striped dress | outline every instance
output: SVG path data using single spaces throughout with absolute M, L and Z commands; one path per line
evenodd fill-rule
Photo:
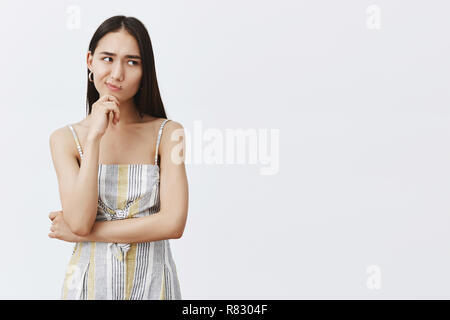
M 152 300 L 156 299 L 169 300 L 181 300 L 181 293 L 177 273 L 170 246 L 169 239 L 151 242 L 131 243 L 82 242 L 75 243 L 72 255 L 66 270 L 60 299 L 81 300 L 91 299 L 102 300 Z M 98 171 L 98 209 L 96 221 L 137 218 L 159 212 L 160 207 L 159 194 L 159 180 L 158 151 L 162 130 L 165 124 L 170 119 L 165 119 L 160 126 L 156 145 L 155 164 L 99 164 Z M 74 137 L 81 159 L 83 158 L 82 150 L 76 133 L 72 126 L 68 125 Z

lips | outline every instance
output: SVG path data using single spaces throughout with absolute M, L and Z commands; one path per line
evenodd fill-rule
M 110 83 L 106 83 L 107 85 L 108 86 L 113 89 L 118 90 L 121 88 Z

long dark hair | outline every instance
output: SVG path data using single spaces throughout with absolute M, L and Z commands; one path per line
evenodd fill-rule
M 140 54 L 142 58 L 142 77 L 139 90 L 133 98 L 136 107 L 141 117 L 145 114 L 155 117 L 163 118 L 167 119 L 166 113 L 161 98 L 156 75 L 153 51 L 150 37 L 146 28 L 141 21 L 133 17 L 127 17 L 122 15 L 118 15 L 107 19 L 96 30 L 89 44 L 89 49 L 93 55 L 98 43 L 103 36 L 110 32 L 115 32 L 124 29 L 136 39 L 140 50 Z M 90 114 L 92 110 L 92 106 L 99 98 L 99 94 L 95 87 L 94 83 L 89 81 L 89 69 L 87 69 L 87 96 L 86 115 Z

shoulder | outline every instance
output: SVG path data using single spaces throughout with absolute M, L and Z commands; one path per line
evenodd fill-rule
M 70 129 L 67 125 L 59 128 L 58 128 L 51 132 L 49 139 L 50 139 L 50 143 L 57 143 L 63 140 L 66 140 L 70 133 Z
M 168 153 L 171 150 L 181 142 L 184 142 L 185 133 L 183 125 L 179 122 L 170 119 L 164 125 L 161 137 L 160 146 L 163 152 L 167 151 Z
M 176 121 L 169 119 L 171 121 L 167 121 L 164 125 L 161 139 L 167 142 L 169 140 L 177 140 L 180 135 L 184 136 L 184 128 L 182 124 Z
M 68 125 L 65 125 L 65 126 L 58 128 L 51 132 L 50 136 L 49 137 L 49 142 L 52 154 L 54 152 L 56 148 L 66 149 L 69 150 L 74 150 L 70 147 L 71 145 L 71 140 L 73 140 L 73 136 L 70 129 Z
M 162 156 L 162 163 L 161 168 L 172 168 L 179 167 L 184 164 L 185 156 L 185 133 L 183 125 L 179 122 L 171 120 L 166 122 L 164 126 L 160 142 L 160 153 Z
M 153 121 L 153 130 L 155 130 L 157 134 L 161 131 L 161 139 L 165 139 L 166 137 L 171 135 L 178 130 L 184 131 L 182 124 L 171 119 L 161 118 L 157 118 L 157 119 Z
M 175 121 L 171 119 L 166 119 L 170 121 L 168 121 L 165 123 L 164 128 L 165 132 L 171 131 L 172 132 L 178 129 L 184 129 L 181 123 Z M 164 120 L 166 120 L 165 118 Z

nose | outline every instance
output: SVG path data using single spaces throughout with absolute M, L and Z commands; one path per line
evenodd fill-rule
M 117 62 L 113 64 L 111 74 L 111 76 L 115 79 L 119 81 L 122 81 L 123 73 L 123 68 L 121 63 L 119 62 L 121 61 L 117 61 Z

